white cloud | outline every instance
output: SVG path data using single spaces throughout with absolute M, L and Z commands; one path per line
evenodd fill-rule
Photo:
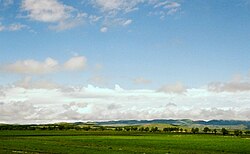
M 25 25 L 17 23 L 18 24 L 11 24 L 8 28 L 9 31 L 17 31 L 28 27 L 29 26 Z
M 121 0 L 108 0 L 110 1 L 104 0 L 94 0 L 93 2 L 96 6 L 101 7 L 101 8 L 103 11 L 107 11 L 119 9 L 119 7 L 121 7 L 123 3 L 122 2 Z
M 47 58 L 43 61 L 42 62 L 31 59 L 20 61 L 15 62 L 13 63 L 0 66 L 0 70 L 6 72 L 21 74 L 34 74 L 32 75 L 41 74 L 45 74 L 54 73 L 58 71 L 78 71 L 82 70 L 86 67 L 86 63 L 87 61 L 85 57 L 81 56 L 75 56 L 66 61 L 64 64 L 58 64 L 60 63 L 56 60 L 49 57 Z
M 50 29 L 57 30 L 64 30 L 72 28 L 77 26 L 83 23 L 83 18 L 86 17 L 85 14 L 81 13 L 77 10 L 71 6 L 65 5 L 57 0 L 44 0 L 40 1 L 36 0 L 23 0 L 22 3 L 22 10 L 26 12 L 27 12 L 27 16 L 29 19 L 38 21 L 42 22 L 56 24 L 54 25 L 49 26 Z
M 56 0 L 44 0 L 40 1 L 34 0 L 23 0 L 22 5 L 22 9 L 28 12 L 28 16 L 30 19 L 45 22 L 59 22 L 64 20 L 70 17 L 71 12 L 75 9 L 74 8 L 66 5 L 64 5 Z
M 69 60 L 65 62 L 64 67 L 65 70 L 73 71 L 77 71 L 82 70 L 86 67 L 87 59 L 85 57 L 81 56 L 75 56 L 77 57 L 73 57 L 69 59 Z
M 160 16 L 160 19 L 164 19 L 166 16 L 173 15 L 180 11 L 181 9 L 181 4 L 175 1 L 166 0 L 162 1 L 158 0 L 153 0 L 149 1 L 149 4 L 153 5 L 155 9 L 148 14 L 153 15 Z
M 91 3 L 93 7 L 98 9 L 99 10 L 100 10 L 102 18 L 102 22 L 103 26 L 100 30 L 100 32 L 107 32 L 108 28 L 108 27 L 119 26 L 126 26 L 130 25 L 133 21 L 132 19 L 126 19 L 123 17 L 124 15 L 133 11 L 138 10 L 138 5 L 143 3 L 145 1 L 143 0 L 132 0 L 134 1 L 128 0 L 108 0 L 110 1 L 104 0 L 91 0 Z
M 219 82 L 213 82 L 208 85 L 208 89 L 211 91 L 218 92 L 237 92 L 246 91 L 250 91 L 250 82 L 225 82 L 227 83 Z
M 58 24 L 49 26 L 49 29 L 56 30 L 56 31 L 60 31 L 70 29 L 75 27 L 84 23 L 83 19 L 88 17 L 89 16 L 85 13 L 78 13 L 74 19 L 70 19 L 65 21 L 59 22 Z
M 94 15 L 89 15 L 89 17 L 88 17 L 90 21 L 90 23 L 93 23 L 98 21 L 103 17 Z
M 0 109 L 1 115 L 0 122 L 6 121 L 10 121 L 10 122 L 16 119 L 15 121 L 24 120 L 28 118 L 26 117 L 33 116 L 37 112 L 32 104 L 26 102 L 22 102 L 16 101 L 18 102 L 12 102 L 12 101 L 8 103 L 4 103 L 0 105 L 1 106 Z
M 131 119 L 145 119 L 168 118 L 188 118 L 196 120 L 205 119 L 203 120 L 216 119 L 237 119 L 246 120 L 250 118 L 250 95 L 249 91 L 238 93 L 216 93 L 210 92 L 205 89 L 187 89 L 185 96 L 172 93 L 160 93 L 154 90 L 143 89 L 127 90 L 122 88 L 118 85 L 114 88 L 101 88 L 90 85 L 84 87 L 68 87 L 72 90 L 62 90 L 66 87 L 48 88 L 39 88 L 35 86 L 32 88 L 24 88 L 20 86 L 9 86 L 1 89 L 5 95 L 1 96 L 0 118 L 0 122 L 13 123 L 54 122 L 71 120 L 72 121 L 106 120 Z M 28 81 L 32 86 L 39 81 Z
M 167 15 L 171 15 L 175 14 L 178 10 L 177 8 L 173 8 L 173 9 L 168 10 L 166 14 Z
M 18 31 L 24 29 L 28 29 L 30 28 L 26 25 L 21 24 L 19 23 L 15 23 L 8 25 L 2 25 L 0 22 L 0 32 L 3 31 Z
M 168 0 L 166 1 L 159 1 L 157 2 L 156 0 L 154 7 L 155 8 L 163 7 L 164 8 L 168 9 L 177 8 L 181 6 L 180 4 L 176 2 L 172 2 Z
M 106 32 L 108 31 L 108 27 L 120 26 L 125 27 L 129 25 L 134 21 L 130 19 L 117 18 L 113 18 L 111 19 L 107 18 L 104 22 L 103 25 L 106 25 L 104 26 L 99 30 L 102 32 Z
M 130 25 L 132 22 L 132 21 L 133 20 L 129 19 L 125 21 L 121 24 L 124 26 Z
M 91 4 L 96 8 L 97 8 L 104 13 L 109 16 L 115 16 L 118 14 L 124 14 L 137 10 L 139 10 L 139 7 L 148 6 L 152 6 L 153 9 L 157 9 L 161 10 L 163 9 L 167 10 L 166 14 L 170 12 L 176 12 L 180 10 L 181 4 L 173 0 L 132 0 L 91 0 Z
M 250 80 L 249 76 L 243 76 L 239 74 L 235 74 L 231 80 L 232 81 L 224 82 L 212 82 L 208 84 L 207 88 L 209 91 L 218 92 L 229 92 L 234 93 L 239 92 L 250 91 Z
M 176 93 L 181 94 L 186 92 L 187 90 L 187 88 L 183 86 L 184 85 L 178 82 L 175 84 L 169 85 L 165 85 L 161 87 L 158 91 L 160 92 L 171 93 Z
M 54 72 L 58 70 L 59 65 L 57 61 L 51 58 L 47 58 L 42 62 L 36 61 L 31 59 L 22 61 L 18 61 L 14 63 L 2 66 L 1 69 L 5 71 L 13 73 L 28 74 L 45 74 Z
M 121 12 L 125 13 L 130 12 L 137 9 L 137 5 L 143 2 L 143 0 L 132 0 L 134 1 L 128 0 L 92 0 L 92 4 L 96 7 L 100 9 L 101 11 L 106 12 L 110 14 L 116 14 L 120 12 Z
M 160 16 L 161 19 L 165 19 L 164 18 L 169 15 L 172 15 L 180 11 L 181 5 L 181 4 L 173 0 L 163 0 L 165 1 L 159 0 L 147 0 L 149 1 L 143 0 L 132 0 L 134 1 L 128 0 L 90 0 L 90 4 L 95 8 L 98 9 L 101 14 L 102 17 L 103 27 L 122 26 L 126 26 L 130 25 L 133 21 L 132 19 L 126 19 L 126 14 L 130 13 L 134 11 L 138 11 L 141 7 L 148 7 L 147 9 L 151 10 L 150 11 L 150 15 L 154 15 Z M 101 32 L 106 32 L 104 28 Z
M 164 6 L 164 8 L 171 9 L 175 8 L 179 8 L 181 5 L 179 3 L 175 2 L 170 2 Z
M 158 2 L 159 1 L 153 1 L 155 2 L 150 2 L 154 4 L 154 8 L 155 8 L 161 7 L 166 5 L 170 2 L 166 1 Z
M 87 0 L 82 4 L 86 4 L 94 9 L 97 9 L 98 11 L 89 12 L 89 14 L 83 12 L 73 6 L 64 4 L 63 1 L 57 0 L 41 0 L 43 1 L 35 0 L 21 0 L 21 14 L 17 15 L 20 17 L 29 19 L 33 21 L 43 22 L 48 24 L 48 28 L 52 30 L 61 31 L 73 28 L 84 24 L 88 22 L 91 24 L 101 23 L 102 27 L 123 26 L 128 26 L 135 20 L 127 19 L 127 14 L 132 12 L 138 11 L 143 7 L 150 11 L 150 15 L 159 15 L 161 19 L 165 18 L 166 16 L 176 14 L 181 8 L 181 4 L 174 0 L 132 0 Z M 19 30 L 25 28 L 29 28 L 25 25 L 17 24 L 15 25 L 10 25 L 9 31 Z M 13 4 L 15 2 L 12 0 L 1 0 L 2 4 L 8 6 Z M 0 25 L 0 31 L 7 30 L 9 26 Z
M 108 28 L 107 27 L 103 27 L 100 29 L 101 30 L 99 31 L 104 33 L 108 31 Z

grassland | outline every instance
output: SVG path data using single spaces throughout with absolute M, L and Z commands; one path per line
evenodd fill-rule
M 181 153 L 188 153 L 192 154 L 207 153 L 250 153 L 250 138 L 246 137 L 224 136 L 220 135 L 192 134 L 176 134 L 141 132 L 129 132 L 121 131 L 123 132 L 109 131 L 36 131 L 29 131 L 26 130 L 22 131 L 0 131 L 0 154 L 11 153 L 75 153 L 98 154 L 111 154 L 119 153 L 123 154 L 140 153 L 150 154 Z

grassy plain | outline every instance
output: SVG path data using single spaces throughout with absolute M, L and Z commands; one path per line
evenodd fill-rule
M 116 154 L 114 153 L 129 154 L 133 153 L 150 154 L 183 153 L 191 154 L 210 153 L 250 153 L 250 138 L 246 137 L 241 137 L 206 134 L 186 134 L 162 133 L 130 132 L 120 131 L 122 132 L 114 131 L 62 131 L 31 131 L 25 130 L 23 131 L 0 131 L 0 153 L 31 153 L 35 154 L 42 153 L 62 153 L 105 154 Z

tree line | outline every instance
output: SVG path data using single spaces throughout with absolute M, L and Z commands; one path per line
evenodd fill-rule
M 49 124 L 47 125 L 0 125 L 0 130 L 72 130 L 93 131 L 102 131 L 106 130 L 119 131 L 129 131 L 150 132 L 163 132 L 168 133 L 166 132 L 173 133 L 180 133 L 205 134 L 214 134 L 216 135 L 218 133 L 223 135 L 227 135 L 232 134 L 236 136 L 239 136 L 244 134 L 246 135 L 250 135 L 250 131 L 248 130 L 244 131 L 240 130 L 233 130 L 229 131 L 229 130 L 225 128 L 219 129 L 210 129 L 209 127 L 205 127 L 202 129 L 195 127 L 197 128 L 191 128 L 190 130 L 177 127 L 166 127 L 162 129 L 160 129 L 157 127 L 152 127 L 132 126 L 117 126 L 119 127 L 92 125 L 87 126 L 83 126 L 72 124 Z

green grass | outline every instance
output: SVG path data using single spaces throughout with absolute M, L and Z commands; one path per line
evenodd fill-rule
M 73 131 L 0 131 L 0 153 L 66 153 L 75 153 L 98 154 L 109 153 L 107 154 L 119 153 L 123 154 L 138 153 L 152 154 L 179 153 L 188 153 L 192 154 L 209 153 L 250 153 L 250 139 L 248 138 L 229 136 L 210 135 L 202 134 L 197 135 L 187 134 L 182 134 L 149 133 L 131 132 L 117 132 L 113 131 L 95 132 Z

